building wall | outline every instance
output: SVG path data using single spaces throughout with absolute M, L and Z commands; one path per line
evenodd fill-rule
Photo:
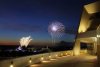
M 80 23 L 78 31 L 78 33 L 86 32 L 90 25 L 89 17 L 90 17 L 86 10 L 85 9 L 84 7 L 84 11 L 83 11 Z
M 99 65 L 97 66 L 100 66 L 100 24 L 97 30 L 97 51 L 98 63 Z

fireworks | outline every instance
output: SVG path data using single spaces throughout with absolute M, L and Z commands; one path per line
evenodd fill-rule
M 32 40 L 30 36 L 26 37 L 22 37 L 20 40 L 20 45 L 23 46 L 27 47 L 30 41 Z
M 55 37 L 61 37 L 61 36 L 64 32 L 65 28 L 63 24 L 59 22 L 53 22 L 49 25 L 48 30 L 48 31 L 51 35 L 52 39 L 52 44 L 55 44 Z
M 53 36 L 61 36 L 64 32 L 65 28 L 63 24 L 59 22 L 54 22 L 51 24 L 50 25 L 48 29 L 49 33 Z

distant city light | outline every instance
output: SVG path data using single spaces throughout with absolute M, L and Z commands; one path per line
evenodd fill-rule
M 18 51 L 22 50 L 22 48 L 20 46 L 15 50 Z
M 36 50 L 33 52 L 38 52 Z

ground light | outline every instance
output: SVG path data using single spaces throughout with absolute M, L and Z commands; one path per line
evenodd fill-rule
M 68 55 L 68 53 L 65 54 Z
M 10 67 L 14 67 L 13 62 L 12 60 L 10 66 Z
M 30 57 L 29 62 L 30 63 L 32 63 L 32 59 Z
M 54 57 L 49 56 L 50 60 L 56 60 L 57 56 L 56 54 Z
M 12 63 L 10 66 L 10 67 L 14 67 Z
M 61 53 L 61 56 L 63 56 L 63 53 Z
M 47 63 L 51 61 L 49 60 L 44 60 L 44 59 L 43 55 L 40 59 L 42 63 Z M 49 57 L 50 59 L 50 56 Z
M 41 65 L 38 64 L 34 64 L 34 65 L 29 66 L 31 67 L 37 67 Z
M 49 56 L 49 59 L 51 59 L 51 56 Z
M 44 57 L 41 57 L 40 60 L 43 61 L 44 59 Z
M 58 57 L 58 55 L 55 56 Z
M 56 54 L 55 57 L 56 58 L 59 56 Z
M 97 37 L 100 37 L 100 35 L 97 35 Z

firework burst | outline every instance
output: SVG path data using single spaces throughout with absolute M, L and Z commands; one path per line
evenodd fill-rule
M 55 42 L 55 37 L 61 37 L 65 30 L 65 27 L 62 23 L 58 22 L 53 22 L 49 25 L 48 30 L 48 32 L 51 34 L 52 40 L 53 45 Z
M 56 37 L 60 37 L 64 32 L 65 28 L 63 24 L 59 22 L 52 22 L 52 24 L 50 24 L 48 30 L 51 35 Z
M 31 36 L 27 36 L 29 37 L 22 37 L 19 42 L 20 42 L 20 46 L 24 46 L 27 47 L 32 39 L 31 40 Z

